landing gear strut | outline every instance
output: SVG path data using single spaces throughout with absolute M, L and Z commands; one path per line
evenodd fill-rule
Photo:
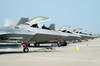
M 86 39 L 85 37 L 85 41 L 88 41 L 87 37 Z
M 57 42 L 57 46 L 60 47 L 61 47 L 61 46 L 60 42 Z
M 23 52 L 27 53 L 28 52 L 29 52 L 28 46 L 29 48 L 29 41 L 27 44 L 23 44 L 22 42 L 23 50 Z

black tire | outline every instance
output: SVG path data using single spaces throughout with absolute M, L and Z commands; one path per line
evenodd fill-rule
M 26 46 L 23 50 L 23 52 L 27 53 L 28 51 L 29 53 L 29 50 Z
M 78 42 L 82 42 L 82 40 L 80 39 L 78 39 Z
M 39 45 L 41 44 L 37 44 L 37 47 L 41 46 Z
M 39 47 L 41 45 L 37 43 L 34 44 L 35 47 Z
M 68 43 L 65 41 L 64 42 L 64 46 L 67 46 Z
M 36 47 L 37 46 L 35 42 L 34 46 Z

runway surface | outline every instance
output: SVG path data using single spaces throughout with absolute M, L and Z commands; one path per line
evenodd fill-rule
M 0 66 L 100 66 L 100 37 L 99 39 L 89 40 L 88 42 L 74 43 L 70 44 L 66 47 L 62 47 L 58 48 L 57 46 L 56 51 L 50 51 L 46 52 L 40 51 L 42 49 L 36 48 L 30 48 L 30 52 L 28 53 L 24 53 L 23 54 L 22 49 L 5 49 L 0 50 Z M 79 49 L 78 53 L 76 50 L 76 46 L 78 46 L 78 51 Z M 34 52 L 35 51 L 37 52 Z

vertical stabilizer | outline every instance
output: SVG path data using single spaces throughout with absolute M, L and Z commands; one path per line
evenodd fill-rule
M 52 24 L 48 27 L 52 30 L 55 30 L 55 24 Z
M 29 21 L 29 18 L 21 18 L 17 24 L 17 25 L 24 24 L 24 23 Z

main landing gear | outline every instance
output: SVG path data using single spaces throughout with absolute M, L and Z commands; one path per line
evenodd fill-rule
M 59 47 L 63 47 L 62 46 L 64 47 L 67 46 L 68 43 L 65 41 L 63 42 L 57 42 L 57 46 Z

